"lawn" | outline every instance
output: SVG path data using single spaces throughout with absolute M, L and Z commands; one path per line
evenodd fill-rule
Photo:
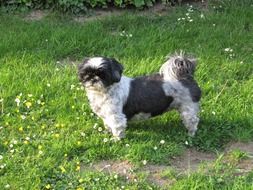
M 24 19 L 28 13 L 8 14 L 0 11 L 0 189 L 122 189 L 231 189 L 253 189 L 253 170 L 238 173 L 238 164 L 243 160 L 252 160 L 252 156 L 240 150 L 235 150 L 228 153 L 222 152 L 229 143 L 238 141 L 249 142 L 253 139 L 253 28 L 253 4 L 251 0 L 233 1 L 226 0 L 209 3 L 208 8 L 200 4 L 186 5 L 169 9 L 160 13 L 144 13 L 129 11 L 97 19 L 88 19 L 83 22 L 74 21 L 73 16 L 51 13 L 39 20 L 28 20 Z M 118 142 L 110 141 L 111 135 L 106 133 L 101 120 L 94 115 L 89 107 L 85 93 L 77 77 L 76 63 L 81 62 L 84 57 L 98 55 L 114 57 L 125 66 L 124 75 L 132 77 L 157 72 L 168 54 L 182 50 L 195 55 L 198 59 L 198 67 L 196 73 L 196 78 L 203 92 L 201 107 L 199 130 L 194 138 L 189 138 L 177 112 L 170 112 L 163 115 L 146 121 L 129 123 L 125 139 Z M 205 164 L 203 168 L 190 173 L 178 172 L 173 166 L 173 160 L 189 150 L 195 150 L 196 154 L 204 152 L 217 155 L 212 164 Z M 103 172 L 92 167 L 101 161 L 126 162 L 133 167 L 130 178 L 113 172 Z M 148 166 L 158 166 L 161 165 L 166 169 L 157 176 L 172 183 L 160 186 L 151 179 L 147 171 Z

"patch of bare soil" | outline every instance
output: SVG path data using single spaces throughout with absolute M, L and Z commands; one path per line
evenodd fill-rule
M 125 11 L 125 10 L 114 9 L 106 10 L 101 9 L 97 9 L 92 12 L 92 15 L 88 15 L 82 16 L 74 17 L 74 21 L 81 23 L 97 20 L 100 20 L 106 17 L 114 16 L 118 16 L 122 15 Z
M 35 10 L 33 11 L 27 15 L 24 19 L 24 20 L 29 21 L 37 21 L 42 19 L 49 14 L 45 11 L 39 10 Z
M 124 177 L 126 177 L 126 179 L 132 180 L 136 178 L 136 177 L 133 171 L 134 171 L 134 166 L 128 161 L 115 161 L 106 160 L 99 162 L 95 163 L 88 167 L 85 167 L 84 170 L 86 169 L 91 170 L 95 170 L 101 172 L 105 172 L 110 174 L 114 174 L 114 173 Z
M 237 171 L 238 171 L 237 175 L 242 175 L 251 171 L 253 171 L 253 142 L 246 143 L 240 142 L 232 142 L 234 143 L 230 143 L 225 150 L 225 152 L 229 152 L 234 150 L 238 150 L 242 151 L 246 153 L 247 157 L 246 159 L 242 159 L 238 164 L 237 167 Z
M 126 178 L 127 180 L 131 180 L 132 181 L 137 180 L 136 172 L 134 166 L 128 161 L 113 161 L 106 160 L 99 162 L 95 163 L 88 167 L 84 167 L 82 170 L 96 171 L 103 172 L 111 174 L 116 174 Z M 172 184 L 174 182 L 173 180 L 165 179 L 161 177 L 161 173 L 169 166 L 159 165 L 148 165 L 143 168 L 137 170 L 140 172 L 147 174 L 147 179 L 151 182 L 162 187 L 168 186 Z
M 142 169 L 148 176 L 148 180 L 153 183 L 161 187 L 168 187 L 172 185 L 175 181 L 174 179 L 163 178 L 161 175 L 165 170 L 171 168 L 171 167 L 163 165 L 147 165 Z
M 195 150 L 197 149 L 189 148 L 191 149 L 187 149 L 181 156 L 177 157 L 172 160 L 172 165 L 175 170 L 181 173 L 188 173 L 188 174 L 197 170 L 201 164 L 205 163 L 209 163 L 215 160 L 216 159 L 216 155 L 213 153 L 208 153 Z
M 253 156 L 253 142 L 246 143 L 240 142 L 234 142 L 229 144 L 228 144 L 227 148 L 224 150 L 227 152 L 234 150 L 240 150 L 247 153 L 249 156 Z
M 176 171 L 177 175 L 185 174 L 189 174 L 198 170 L 204 163 L 206 168 L 212 167 L 212 163 L 217 159 L 217 155 L 213 153 L 202 152 L 192 148 L 190 148 L 185 150 L 185 151 L 182 155 L 171 160 L 171 166 L 163 165 L 154 165 L 148 164 L 141 168 L 136 169 L 133 164 L 128 161 L 113 161 L 109 160 L 103 161 L 98 162 L 91 165 L 82 167 L 82 170 L 96 171 L 103 172 L 111 174 L 117 174 L 124 177 L 128 180 L 137 180 L 137 172 L 145 173 L 149 181 L 161 187 L 166 188 L 170 187 L 174 183 L 176 179 L 172 177 L 171 179 L 162 175 L 164 171 L 172 169 Z M 229 155 L 230 152 L 234 150 L 240 150 L 247 153 L 248 158 L 241 160 L 237 165 L 237 171 L 234 175 L 243 175 L 253 170 L 253 142 L 248 143 L 236 142 L 228 145 L 224 152 L 225 155 Z

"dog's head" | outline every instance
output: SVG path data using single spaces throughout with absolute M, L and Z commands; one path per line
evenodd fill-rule
M 86 58 L 83 62 L 83 63 L 78 66 L 78 73 L 80 82 L 82 82 L 85 88 L 94 88 L 99 90 L 100 89 L 109 87 L 109 86 L 120 81 L 123 70 L 123 66 L 116 60 L 114 58 L 98 57 L 94 57 L 90 58 Z
M 196 66 L 196 59 L 192 57 L 186 56 L 181 52 L 180 54 L 177 54 L 169 56 L 166 61 L 162 66 L 160 69 L 160 74 L 162 74 L 167 77 L 171 76 L 172 77 L 177 79 L 184 78 L 193 77 Z

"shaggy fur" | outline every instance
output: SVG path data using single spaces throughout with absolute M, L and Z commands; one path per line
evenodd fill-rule
M 106 128 L 111 131 L 114 136 L 119 139 L 124 137 L 125 128 L 127 127 L 127 121 L 131 119 L 140 119 L 152 117 L 163 113 L 169 110 L 174 109 L 178 110 L 185 126 L 188 129 L 189 135 L 193 136 L 195 134 L 199 120 L 198 116 L 199 108 L 199 102 L 201 95 L 201 91 L 193 77 L 196 64 L 196 60 L 188 58 L 181 54 L 171 56 L 162 66 L 159 73 L 153 75 L 134 78 L 130 78 L 122 75 L 123 67 L 119 62 L 114 59 L 102 57 L 95 57 L 86 59 L 83 63 L 79 65 L 78 70 L 79 79 L 85 88 L 90 105 L 92 109 L 103 121 Z

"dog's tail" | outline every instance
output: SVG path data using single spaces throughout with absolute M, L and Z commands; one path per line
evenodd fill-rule
M 197 63 L 195 58 L 188 57 L 186 56 L 181 52 L 180 54 L 175 54 L 168 57 L 166 62 L 161 66 L 160 70 L 160 74 L 163 75 L 164 79 L 169 79 L 173 78 L 178 80 L 183 79 L 193 78 L 195 69 Z

